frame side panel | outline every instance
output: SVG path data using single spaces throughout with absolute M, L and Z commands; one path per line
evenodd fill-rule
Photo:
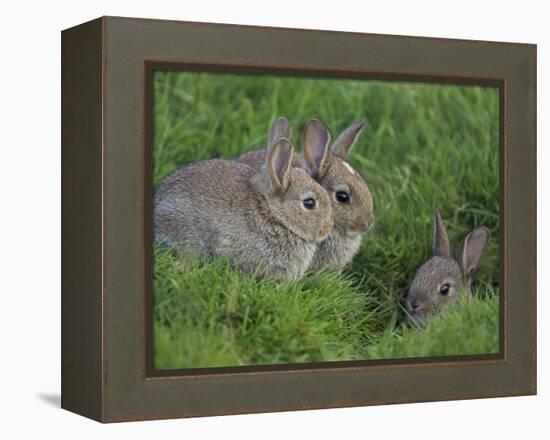
M 102 419 L 102 338 L 101 334 L 102 312 L 102 18 L 62 32 L 62 226 L 62 381 L 61 404 L 63 408 L 97 420 Z

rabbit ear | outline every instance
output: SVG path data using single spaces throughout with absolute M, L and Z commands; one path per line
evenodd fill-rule
M 330 159 L 330 150 L 328 146 L 330 141 L 330 133 L 327 127 L 318 119 L 314 118 L 307 122 L 304 130 L 302 144 L 303 144 L 304 156 L 310 170 L 310 174 L 314 177 L 322 177 L 328 168 L 328 163 Z
M 284 138 L 280 138 L 274 146 L 269 150 L 266 162 L 266 167 L 273 192 L 284 192 L 288 189 L 289 181 L 289 177 L 293 155 L 293 147 L 289 139 Z
M 366 123 L 366 119 L 362 118 L 351 125 L 342 132 L 337 138 L 334 142 L 331 148 L 334 155 L 344 160 L 347 157 Z
M 489 239 L 490 234 L 488 229 L 484 227 L 478 227 L 467 235 L 464 241 L 462 255 L 462 266 L 464 274 L 469 278 L 473 275 L 479 266 L 480 261 Z
M 272 125 L 269 132 L 268 137 L 267 148 L 269 149 L 276 143 L 279 138 L 286 138 L 290 139 L 291 135 L 291 128 L 288 120 L 284 117 L 278 117 Z
M 446 229 L 441 217 L 439 210 L 436 210 L 435 213 L 434 225 L 433 246 L 433 255 L 447 257 L 451 257 L 450 245 Z

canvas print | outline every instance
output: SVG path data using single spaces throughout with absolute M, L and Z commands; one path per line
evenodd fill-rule
M 499 352 L 500 281 L 499 252 L 499 88 L 485 86 L 417 83 L 281 75 L 155 70 L 152 77 L 153 99 L 153 273 L 152 349 L 154 369 L 159 370 L 493 354 Z

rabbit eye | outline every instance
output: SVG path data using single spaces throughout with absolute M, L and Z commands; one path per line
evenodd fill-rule
M 306 209 L 311 210 L 315 208 L 316 204 L 316 203 L 315 199 L 311 198 L 308 198 L 303 200 L 303 205 Z
M 444 296 L 448 295 L 448 294 L 450 290 L 450 285 L 447 283 L 441 286 L 439 290 L 439 293 Z
M 349 203 L 350 199 L 350 197 L 348 193 L 344 191 L 337 191 L 335 196 L 337 201 L 341 203 Z

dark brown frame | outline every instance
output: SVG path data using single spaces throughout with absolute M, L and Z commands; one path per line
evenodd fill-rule
M 257 412 L 534 394 L 536 390 L 536 45 L 361 34 L 105 17 L 62 32 L 62 407 L 103 422 Z M 151 74 L 154 68 L 186 70 L 244 72 L 486 85 L 500 87 L 501 159 L 501 351 L 496 355 L 219 368 L 211 369 L 153 371 L 150 334 L 151 288 L 151 144 Z

